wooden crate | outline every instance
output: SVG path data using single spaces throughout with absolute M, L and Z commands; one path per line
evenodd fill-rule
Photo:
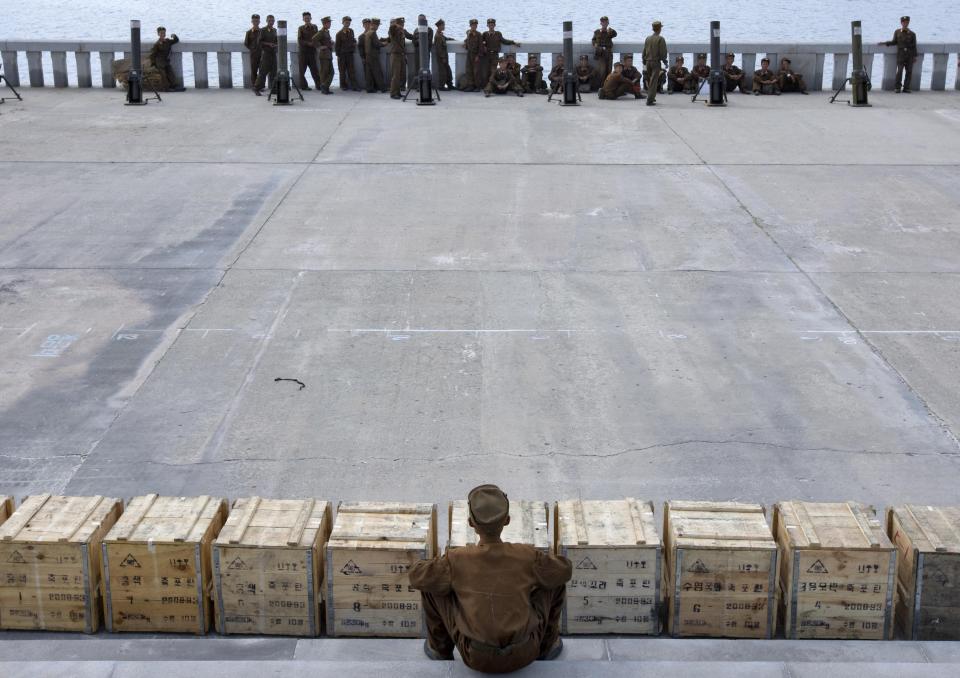
M 53 496 L 45 494 L 28 497 L 0 528 L 0 629 L 26 629 L 95 632 L 100 628 L 100 543 L 106 533 L 116 522 L 123 510 L 122 500 L 100 496 L 84 497 Z
M 0 525 L 14 512 L 14 504 L 13 497 L 2 495 L 0 495 Z
M 510 524 L 504 527 L 501 538 L 505 542 L 528 544 L 544 552 L 549 552 L 551 545 L 548 523 L 548 506 L 546 502 L 518 500 L 510 500 Z M 469 508 L 467 500 L 457 500 L 449 503 L 448 509 L 449 531 L 448 548 L 455 548 L 478 543 L 478 536 L 475 530 L 468 524 Z
M 603 633 L 657 635 L 660 629 L 659 621 L 662 541 L 655 523 L 652 503 L 629 498 L 615 501 L 559 501 L 555 506 L 554 528 L 557 553 L 570 559 L 573 565 L 573 577 L 567 585 L 567 598 L 562 617 L 562 634 L 596 634 Z
M 226 634 L 272 634 L 316 637 L 321 631 L 322 582 L 324 549 L 332 527 L 330 503 L 314 499 L 298 500 L 275 500 L 254 497 L 237 499 L 230 514 L 213 547 L 214 590 L 217 631 Z
M 203 634 L 208 630 L 212 609 L 211 595 L 212 581 L 211 544 L 227 518 L 227 504 L 224 499 L 209 497 L 164 497 L 152 494 L 134 498 L 102 543 L 102 565 L 105 588 L 105 620 L 107 630 L 113 632 L 171 632 Z
M 960 640 L 960 507 L 941 507 L 906 505 L 887 509 L 887 531 L 898 552 L 898 584 L 899 594 L 894 616 L 904 638 L 916 640 Z
M 789 639 L 841 639 L 878 640 L 892 638 L 893 602 L 896 564 L 895 551 L 873 509 L 853 502 L 829 503 L 791 501 L 775 504 L 773 527 L 776 540 L 781 549 L 779 580 L 782 599 L 781 609 L 785 636 Z
M 772 638 L 776 629 L 776 597 L 777 547 L 765 518 L 765 511 L 761 505 L 730 502 L 707 502 L 674 501 L 665 503 L 664 520 L 664 584 L 668 598 L 667 621 L 669 633 L 675 637 L 694 636 L 745 638 Z
M 332 636 L 417 637 L 425 635 L 420 593 L 409 585 L 409 572 L 412 566 L 421 559 L 433 557 L 437 551 L 436 504 L 357 502 L 340 504 L 327 549 L 326 567 L 327 597 L 327 633 Z

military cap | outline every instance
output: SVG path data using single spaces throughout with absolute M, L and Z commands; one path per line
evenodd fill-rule
M 361 23 L 369 23 L 372 21 L 368 18 L 363 18 L 361 21 Z
M 158 34 L 161 31 L 166 31 L 166 28 L 163 26 L 158 26 L 156 30 Z
M 445 21 L 441 18 L 442 19 L 438 19 L 435 23 L 435 26 L 445 25 Z
M 488 18 L 486 23 L 488 24 L 488 25 L 492 23 L 496 23 L 496 20 L 493 18 Z
M 706 59 L 707 57 L 706 53 L 699 53 L 696 55 L 698 59 Z
M 342 16 L 342 21 L 352 21 L 351 17 L 349 16 L 344 16 L 343 18 Z
M 331 22 L 332 20 L 330 16 L 324 16 L 321 20 L 322 24 L 324 22 Z
M 604 16 L 600 17 L 600 19 L 601 22 L 605 21 L 609 21 L 609 19 L 607 16 Z
M 485 484 L 472 489 L 468 495 L 469 514 L 475 525 L 483 527 L 494 527 L 502 525 L 509 515 L 509 501 L 507 496 L 497 485 Z
M 735 54 L 731 52 L 726 54 L 726 57 L 735 57 Z
M 788 63 L 792 63 L 790 59 L 785 57 L 781 59 L 781 62 L 785 62 L 784 61 Z
M 370 19 L 371 23 L 377 23 L 377 24 L 381 23 L 381 20 L 379 18 L 375 18 L 375 17 Z
M 261 18 L 259 14 L 252 14 L 251 17 L 251 19 L 259 19 Z
M 579 57 L 580 60 L 586 60 L 589 58 L 587 54 L 581 54 Z
M 473 25 L 479 23 L 477 19 L 470 19 L 469 22 L 469 24 Z
M 662 27 L 663 25 L 661 21 L 657 20 L 655 20 L 652 24 L 652 26 L 657 27 L 657 26 Z
M 302 11 L 302 16 L 312 16 L 311 12 L 309 11 L 304 11 L 303 13 Z
M 903 21 L 910 21 L 910 17 L 906 15 L 902 16 L 901 16 L 900 20 Z
M 675 62 L 678 62 L 685 61 L 683 55 L 678 55 L 675 60 Z

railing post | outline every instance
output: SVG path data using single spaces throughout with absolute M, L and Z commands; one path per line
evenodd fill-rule
M 960 90 L 960 52 L 958 52 L 957 57 L 957 68 L 955 81 L 954 88 L 956 90 Z
M 115 57 L 114 51 L 99 51 L 102 87 L 107 88 L 116 88 L 116 83 L 112 69 Z
M 92 88 L 91 56 L 88 51 L 76 51 L 75 54 L 77 74 L 77 84 L 79 88 Z
M 872 82 L 873 72 L 873 67 L 875 54 L 872 52 L 863 55 L 863 67 L 865 72 Z
M 27 57 L 30 87 L 44 87 L 44 76 L 42 66 L 42 52 L 38 51 L 27 51 Z
M 231 89 L 233 85 L 232 58 L 231 52 L 227 51 L 219 51 L 217 54 L 219 87 L 222 89 Z
M 752 87 L 752 83 L 753 75 L 756 69 L 756 53 L 743 53 L 742 56 L 741 67 L 744 72 L 744 86 L 749 91 Z
M 2 53 L 3 67 L 3 75 L 13 87 L 20 87 L 20 82 L 18 60 L 18 53 L 14 50 L 4 50 Z
M 181 86 L 185 87 L 186 85 L 183 74 L 183 52 L 173 50 L 170 54 L 170 61 L 176 77 Z M 175 83 L 170 83 L 171 88 L 175 87 Z
M 849 54 L 845 53 L 834 53 L 833 58 L 833 72 L 832 89 L 836 91 L 842 88 L 845 89 L 849 62 Z
M 64 88 L 68 87 L 67 63 L 67 56 L 65 51 L 51 51 L 51 57 L 53 70 L 54 84 L 55 88 Z
M 251 79 L 251 60 L 250 53 L 247 49 L 241 52 L 242 72 L 242 80 L 244 88 L 250 88 L 254 85 Z
M 194 77 L 194 86 L 198 89 L 205 89 L 209 88 L 208 79 L 207 52 L 192 52 Z
M 815 63 L 814 78 L 810 88 L 813 91 L 823 91 L 824 67 L 826 53 L 822 52 L 817 52 L 815 55 Z
M 933 69 L 931 83 L 931 90 L 940 91 L 945 90 L 947 70 L 949 55 L 945 53 L 935 53 L 933 56 Z
M 896 53 L 885 52 L 883 55 L 883 72 L 881 86 L 883 91 L 894 91 L 894 82 L 896 71 Z

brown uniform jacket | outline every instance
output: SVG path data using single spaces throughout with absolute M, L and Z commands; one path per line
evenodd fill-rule
M 623 92 L 619 91 L 625 89 L 624 85 L 629 83 L 623 76 L 622 73 L 618 73 L 615 71 L 609 74 L 605 79 L 601 88 L 603 95 L 612 98 Z
M 721 70 L 728 78 L 735 78 L 743 73 L 742 69 L 734 65 L 727 65 L 725 64 L 721 66 Z
M 259 53 L 260 33 L 262 29 L 248 29 L 245 34 L 244 43 L 245 48 L 251 52 Z
M 478 30 L 472 29 L 468 29 L 463 44 L 467 52 L 476 54 L 480 52 L 483 45 L 483 36 Z
M 394 24 L 389 27 L 388 33 L 389 45 L 387 50 L 389 54 L 404 54 L 405 50 L 405 41 L 407 33 L 406 33 L 405 29 L 397 24 Z
M 179 42 L 179 39 L 176 35 L 171 38 L 158 39 L 154 44 L 151 50 L 150 56 L 154 65 L 158 67 L 164 67 L 169 61 L 169 56 L 173 46 Z
M 503 37 L 500 31 L 490 31 L 488 30 L 482 34 L 483 41 L 488 55 L 492 53 L 500 53 L 502 45 L 512 45 L 517 44 L 512 40 L 510 40 Z
M 378 34 L 372 29 L 363 34 L 364 42 L 364 58 L 372 62 L 379 62 L 379 54 L 384 44 Z
M 435 36 L 434 41 L 435 54 L 438 62 L 443 63 L 449 63 L 449 55 L 447 43 L 451 41 L 451 38 L 444 34 L 438 32 Z
M 642 77 L 640 71 L 634 66 L 628 67 L 624 66 L 622 70 L 622 74 L 623 78 L 635 84 L 639 83 Z
M 759 69 L 754 72 L 754 79 L 755 81 L 759 80 L 761 84 L 769 85 L 770 84 L 776 84 L 778 81 L 777 73 L 772 70 L 765 71 L 761 69 Z
M 311 23 L 302 25 L 298 28 L 297 39 L 299 51 L 304 52 L 309 52 L 315 49 L 315 37 L 319 30 L 317 26 Z
M 596 50 L 604 50 L 609 53 L 613 50 L 613 40 L 617 35 L 617 31 L 609 27 L 605 32 L 603 29 L 595 29 L 592 40 L 592 44 Z
M 657 62 L 667 63 L 668 55 L 667 45 L 664 37 L 659 34 L 653 33 L 646 38 L 642 54 L 642 61 L 645 66 L 654 67 Z
M 259 43 L 261 50 L 261 55 L 267 52 L 275 54 L 275 51 L 277 47 L 278 37 L 276 28 L 262 27 L 260 33 Z
M 916 34 L 909 29 L 896 29 L 894 34 L 892 40 L 885 43 L 888 46 L 897 46 L 897 63 L 906 63 L 907 60 L 913 60 L 917 55 L 917 41 Z
M 548 76 L 548 79 L 553 85 L 558 86 L 562 84 L 564 76 L 564 71 L 565 69 L 563 65 L 556 65 L 552 67 L 552 68 Z
M 332 60 L 333 52 L 333 43 L 328 29 L 320 29 L 313 38 L 312 42 L 318 49 L 318 57 L 322 60 Z
M 357 46 L 357 42 L 353 29 L 344 27 L 336 33 L 334 51 L 339 56 L 344 56 L 353 54 L 356 50 Z
M 686 86 L 691 72 L 685 67 L 672 66 L 668 71 L 668 75 L 670 82 L 676 82 Z
M 699 78 L 708 78 L 710 75 L 710 67 L 705 64 L 703 66 L 695 65 L 691 72 L 694 75 Z
M 564 585 L 572 577 L 572 565 L 567 558 L 539 552 L 529 545 L 506 543 L 471 545 L 449 551 L 443 556 L 419 562 L 410 570 L 410 583 L 415 589 L 438 595 L 454 595 L 456 608 L 455 617 L 458 629 L 470 639 L 492 646 L 503 647 L 526 639 L 539 621 L 531 606 L 531 593 L 536 590 L 554 589 Z

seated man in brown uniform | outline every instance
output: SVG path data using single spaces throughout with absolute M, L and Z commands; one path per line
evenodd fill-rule
M 690 72 L 684 65 L 684 56 L 677 56 L 674 64 L 667 72 L 668 83 L 667 90 L 667 95 L 676 92 L 692 93 L 694 88 L 692 83 L 696 81 L 691 76 Z
M 565 68 L 563 55 L 558 55 L 548 76 L 548 78 L 550 85 L 550 91 L 553 93 L 557 93 L 561 91 L 563 87 L 564 73 Z
M 782 58 L 780 62 L 780 69 L 777 75 L 779 87 L 782 92 L 798 92 L 805 95 L 809 94 L 801 74 L 794 72 L 791 68 L 791 62 L 789 58 Z
M 468 667 L 482 672 L 503 673 L 520 669 L 539 659 L 555 659 L 563 648 L 559 633 L 559 623 L 565 596 L 565 584 L 573 574 L 569 559 L 538 551 L 529 545 L 501 542 L 502 528 L 510 522 L 508 497 L 496 485 L 481 485 L 468 493 L 469 523 L 479 535 L 479 543 L 448 551 L 444 556 L 418 562 L 410 571 L 410 585 L 421 591 L 428 637 L 423 647 L 430 659 L 451 660 L 455 646 Z
M 769 58 L 764 57 L 761 61 L 761 69 L 755 71 L 752 86 L 754 95 L 767 94 L 780 95 L 779 81 L 776 73 L 769 69 L 770 62 Z
M 589 57 L 585 54 L 580 55 L 579 63 L 575 69 L 575 74 L 580 92 L 591 92 L 598 88 L 598 73 L 594 66 L 589 63 Z
M 696 61 L 694 66 L 691 70 L 692 82 L 692 86 L 694 90 L 698 90 L 702 84 L 702 81 L 708 79 L 710 75 L 710 68 L 707 64 L 707 56 L 704 52 L 696 55 Z
M 724 78 L 726 92 L 730 93 L 739 88 L 742 95 L 747 93 L 744 87 L 744 72 L 734 64 L 735 56 L 733 53 L 726 54 L 725 63 L 721 68 Z
M 496 69 L 492 75 L 484 89 L 485 96 L 489 97 L 493 94 L 504 94 L 510 91 L 514 92 L 518 97 L 523 97 L 523 87 L 516 79 L 513 72 L 510 68 L 507 57 L 501 57 L 497 63 Z
M 629 54 L 624 54 L 622 58 L 623 67 L 621 73 L 624 79 L 631 83 L 633 92 L 636 98 L 640 98 L 642 93 L 642 81 L 643 77 L 642 72 L 633 65 L 633 55 Z
M 622 76 L 623 67 L 620 62 L 616 62 L 613 67 L 613 71 L 605 78 L 604 82 L 599 91 L 598 98 L 612 100 L 634 91 L 633 84 Z M 640 95 L 635 95 L 637 99 Z

